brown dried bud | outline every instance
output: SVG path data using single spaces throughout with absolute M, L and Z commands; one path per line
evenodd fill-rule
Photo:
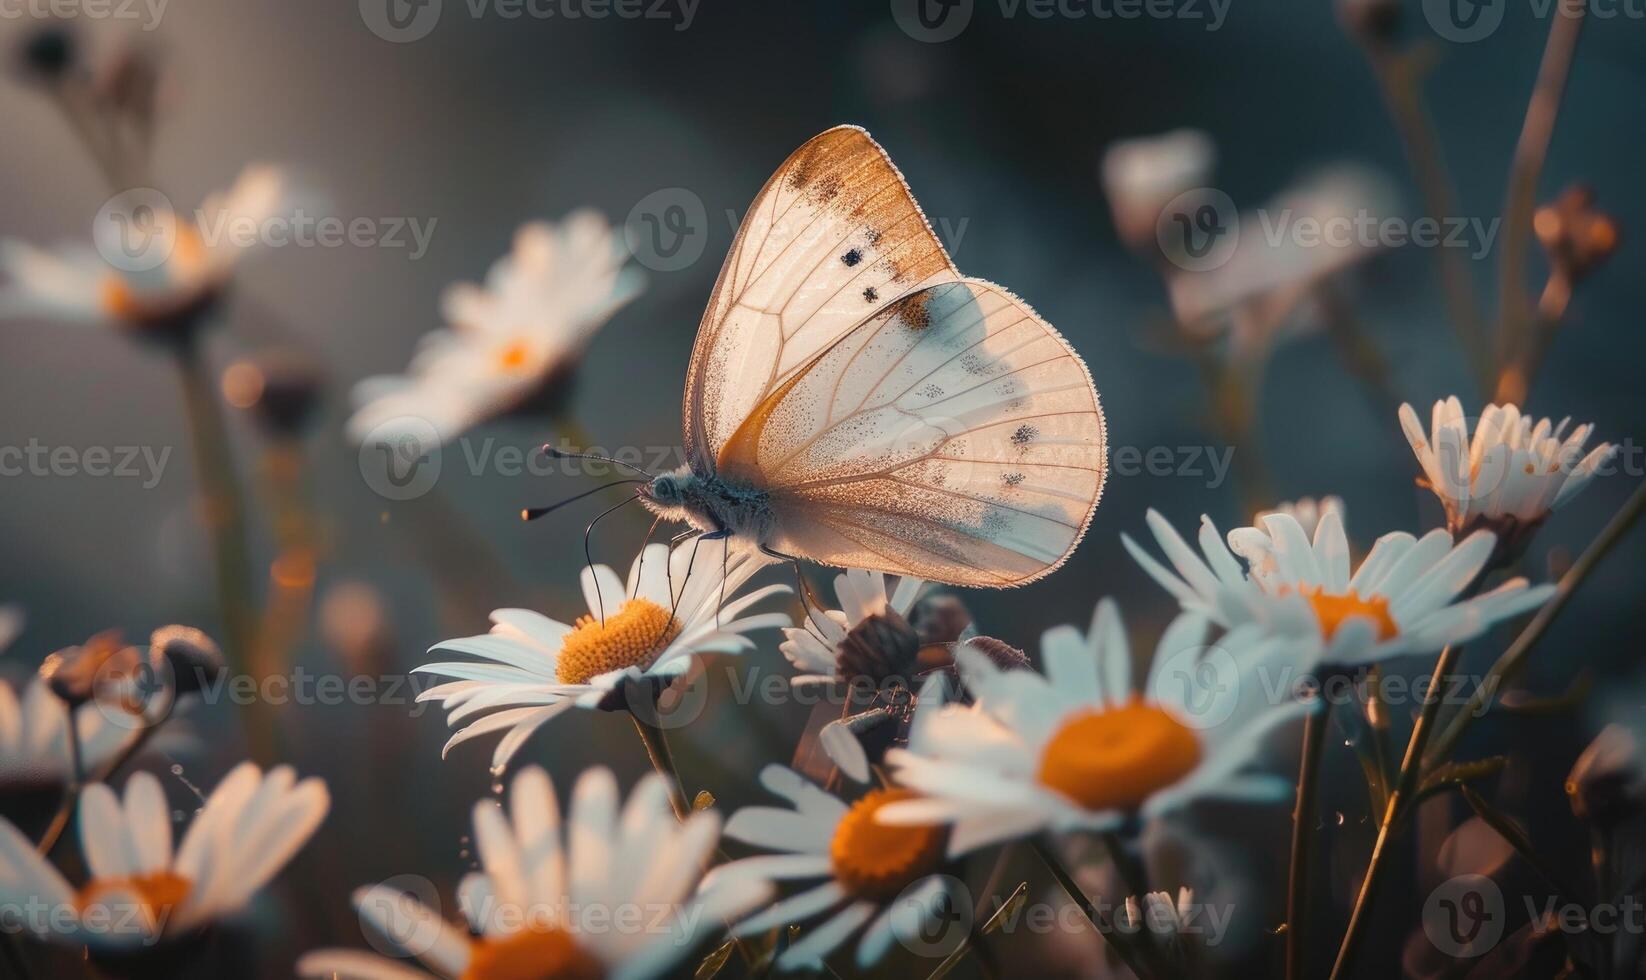
M 125 644 L 118 630 L 109 630 L 93 636 L 81 646 L 66 648 L 51 655 L 41 665 L 39 673 L 51 691 L 71 708 L 76 708 L 97 698 L 110 678 L 134 677 L 143 672 L 147 659 L 136 648 Z
M 1533 228 L 1549 257 L 1551 265 L 1575 282 L 1581 280 L 1594 271 L 1618 249 L 1621 239 L 1621 229 L 1615 218 L 1597 209 L 1593 190 L 1584 185 L 1575 185 L 1566 189 L 1551 203 L 1538 208 L 1533 218 Z
M 1340 22 L 1349 34 L 1359 39 L 1373 41 L 1386 41 L 1392 39 L 1399 29 L 1402 17 L 1400 0 L 1338 0 L 1337 9 Z
M 269 431 L 278 435 L 299 434 L 314 413 L 323 387 L 322 371 L 312 359 L 295 351 L 278 350 L 265 352 L 236 362 L 225 370 L 222 381 L 223 396 L 231 404 L 252 414 Z
M 840 678 L 850 681 L 860 678 L 872 680 L 877 688 L 887 681 L 898 681 L 907 685 L 916 665 L 920 647 L 920 639 L 912 625 L 894 610 L 867 617 L 850 631 L 840 645 L 837 658 L 837 673 Z
M 919 637 L 922 646 L 953 643 L 962 639 L 972 625 L 972 615 L 958 597 L 947 593 L 938 593 L 921 598 L 910 612 L 910 621 Z
M 158 663 L 163 661 L 169 664 L 178 695 L 192 693 L 215 683 L 227 669 L 223 655 L 215 642 L 201 630 L 183 625 L 169 625 L 153 631 L 150 642 L 151 662 Z
M 1614 723 L 1607 726 L 1581 754 L 1569 774 L 1565 786 L 1574 812 L 1579 818 L 1603 828 L 1614 826 L 1640 811 L 1646 792 L 1646 772 L 1643 768 L 1638 737 L 1628 726 Z
M 1024 651 L 994 637 L 978 636 L 968 641 L 969 646 L 983 653 L 1001 670 L 1030 669 L 1032 664 Z

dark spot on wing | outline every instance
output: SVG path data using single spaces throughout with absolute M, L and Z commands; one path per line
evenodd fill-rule
M 1011 443 L 1018 448 L 1025 448 L 1038 434 L 1037 428 L 1029 424 L 1022 424 L 1014 431 L 1010 438 Z
M 848 267 L 853 267 L 858 264 L 862 259 L 862 254 L 857 248 L 852 248 L 841 256 L 841 261 Z
M 1025 478 L 1023 472 L 1009 472 L 1003 474 L 1002 479 L 1005 486 L 1010 488 L 1016 487 L 1022 483 Z
M 864 299 L 868 302 L 872 303 L 878 301 L 878 291 L 872 286 L 864 289 L 862 294 Z
M 891 315 L 898 319 L 910 330 L 923 331 L 930 326 L 930 314 L 923 295 L 917 294 L 906 297 L 895 302 L 891 310 Z

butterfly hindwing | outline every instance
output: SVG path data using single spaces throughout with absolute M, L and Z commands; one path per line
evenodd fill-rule
M 684 405 L 687 457 L 696 472 L 714 474 L 724 449 L 744 421 L 779 388 L 874 313 L 914 289 L 960 278 L 891 160 L 865 132 L 855 127 L 836 127 L 808 141 L 785 161 L 756 197 L 729 252 L 699 330 L 688 372 Z
M 877 312 L 768 394 L 721 450 L 721 476 L 765 488 L 771 494 L 776 549 L 833 565 L 879 569 L 960 585 L 995 586 L 1025 584 L 1058 566 L 1074 548 L 1092 517 L 1106 474 L 1106 425 L 1086 366 L 1056 331 L 1018 298 L 989 282 L 962 280 L 923 288 Z

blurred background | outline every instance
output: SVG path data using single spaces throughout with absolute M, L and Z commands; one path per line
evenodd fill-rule
M 895 159 L 963 272 L 1002 283 L 1030 302 L 1086 356 L 1108 415 L 1111 450 L 1168 448 L 1170 465 L 1115 467 L 1087 541 L 1063 571 L 1023 591 L 962 594 L 981 630 L 1033 651 L 1043 628 L 1087 620 L 1097 597 L 1116 595 L 1145 648 L 1176 609 L 1120 549 L 1119 533 L 1139 534 L 1150 506 L 1186 530 L 1205 512 L 1226 530 L 1281 499 L 1339 494 L 1358 548 L 1391 529 L 1423 531 L 1444 521 L 1399 431 L 1392 408 L 1458 394 L 1472 413 L 1483 401 L 1451 329 L 1433 247 L 1383 246 L 1331 273 L 1331 289 L 1383 363 L 1380 386 L 1362 384 L 1316 295 L 1261 343 L 1249 425 L 1238 426 L 1196 351 L 1228 341 L 1178 328 L 1158 264 L 1123 243 L 1101 181 L 1104 153 L 1114 142 L 1192 126 L 1216 142 L 1213 186 L 1244 212 L 1341 163 L 1377 185 L 1385 215 L 1416 218 L 1424 201 L 1365 47 L 1329 2 L 1177 4 L 1178 17 L 1034 16 L 1034 6 L 976 0 L 956 36 L 937 41 L 904 3 L 668 3 L 641 17 L 505 15 L 506 6 L 434 0 L 439 22 L 400 32 L 364 3 L 170 0 L 156 19 L 78 16 L 72 24 L 90 58 L 133 44 L 153 52 L 167 77 L 151 167 L 154 183 L 181 204 L 224 186 L 250 161 L 277 163 L 314 196 L 314 213 L 431 227 L 426 246 L 271 247 L 246 268 L 206 349 L 216 368 L 269 346 L 303 350 L 324 368 L 324 398 L 296 457 L 317 530 L 313 618 L 300 623 L 294 663 L 318 673 L 404 674 L 440 639 L 484 632 L 489 608 L 526 605 L 566 620 L 581 612 L 582 531 L 604 496 L 527 526 L 517 512 L 595 485 L 590 479 L 505 473 L 464 463 L 484 446 L 532 448 L 564 434 L 547 417 L 498 420 L 447 449 L 437 492 L 408 502 L 374 494 L 341 430 L 355 380 L 404 368 L 421 334 L 440 326 L 439 295 L 448 282 L 480 279 L 522 222 L 592 206 L 622 226 L 657 192 L 702 203 L 687 262 L 648 263 L 646 291 L 594 338 L 568 397 L 578 439 L 607 449 L 677 445 L 681 386 L 697 323 L 741 213 L 770 172 L 801 142 L 837 122 L 864 125 Z M 112 626 L 137 636 L 170 621 L 220 630 L 176 378 L 165 357 L 110 330 L 27 318 L 0 328 L 0 445 L 171 447 L 159 479 L 0 477 L 0 600 L 24 607 L 28 626 L 2 666 L 26 674 L 45 654 Z M 331 784 L 334 811 L 296 870 L 257 911 L 256 976 L 288 976 L 293 956 L 316 945 L 362 943 L 346 896 L 354 885 L 415 873 L 449 890 L 468 867 L 468 808 L 491 788 L 487 740 L 441 755 L 444 719 L 400 690 L 367 704 L 292 704 L 279 710 L 285 758 Z M 1623 14 L 1586 24 L 1537 194 L 1539 204 L 1582 181 L 1626 232 L 1618 256 L 1581 283 L 1524 406 L 1533 413 L 1596 422 L 1597 438 L 1625 445 L 1617 467 L 1542 530 L 1524 564 L 1535 580 L 1559 573 L 1639 482 L 1646 403 L 1639 396 L 1646 280 L 1631 274 L 1646 195 L 1638 175 L 1646 128 L 1646 22 Z M 1551 19 L 1538 3 L 1496 0 L 1502 24 L 1480 40 L 1451 40 L 1411 1 L 1379 43 L 1428 60 L 1423 92 L 1456 188 L 1455 217 L 1494 223 Z M 84 239 L 110 191 L 49 99 L 18 82 L 0 85 L 7 132 L 0 234 L 42 244 Z M 1186 861 L 1238 889 L 1234 933 L 1215 958 L 1215 976 L 1278 970 L 1288 813 L 1249 809 L 1193 814 Z M 1538 697 L 1557 696 L 1586 676 L 1611 698 L 1637 681 L 1646 537 L 1627 539 L 1560 619 L 1523 681 Z M 1561 794 L 1564 775 L 1605 717 L 1599 694 L 1568 709 L 1478 725 L 1462 753 L 1513 755 L 1498 796 L 1548 852 L 1581 867 L 1588 844 Z M 689 788 L 710 790 L 726 808 L 760 799 L 751 777 L 764 762 L 786 761 L 807 717 L 792 705 L 738 705 L 716 695 L 701 719 L 673 735 Z M 1444 796 L 1429 804 L 1375 919 L 1363 977 L 1413 970 L 1406 948 L 1466 807 Z M 1323 831 L 1320 958 L 1341 931 L 1376 820 L 1346 750 L 1322 806 L 1342 817 Z M 562 782 L 597 761 L 634 780 L 647 764 L 625 718 L 581 712 L 545 728 L 523 752 Z M 182 766 L 175 798 L 214 783 L 243 753 L 233 705 L 210 704 L 189 714 L 198 742 L 146 767 Z M 243 413 L 229 418 L 242 477 L 258 498 L 251 564 L 262 577 L 277 557 L 268 440 Z M 1003 940 L 1005 954 L 1058 975 L 1105 976 L 1100 940 L 1090 935 Z M 1495 311 L 1502 236 L 1456 250 L 1481 309 Z M 634 509 L 600 524 L 594 558 L 625 569 L 649 522 Z M 789 672 L 771 635 L 746 659 L 765 674 Z M 1463 669 L 1484 670 L 1513 631 L 1470 648 Z M 8 13 L 0 29 L 20 43 L 38 22 Z M 1545 262 L 1534 241 L 1526 279 L 1541 286 Z M 1295 747 L 1276 744 L 1275 771 L 1295 768 Z M 885 976 L 930 972 L 906 959 L 887 964 Z

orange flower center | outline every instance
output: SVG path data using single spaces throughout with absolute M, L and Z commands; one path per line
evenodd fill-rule
M 518 371 L 526 367 L 531 360 L 532 348 L 526 341 L 516 339 L 497 351 L 497 361 L 499 368 L 505 371 Z
M 176 295 L 162 291 L 146 297 L 133 288 L 126 277 L 116 272 L 104 276 L 101 286 L 100 304 L 104 312 L 117 319 L 136 321 L 163 314 L 186 303 Z M 178 224 L 170 252 L 165 257 L 163 271 L 170 286 L 205 289 L 209 284 L 200 281 L 207 265 L 208 255 L 204 242 L 197 231 L 189 224 Z
M 192 887 L 192 881 L 168 871 L 161 871 L 148 875 L 92 880 L 77 894 L 76 903 L 81 910 L 102 904 L 117 915 L 130 910 L 128 903 L 135 899 L 144 918 L 151 928 L 157 929 L 163 927 L 172 910 L 187 897 Z
M 1354 591 L 1339 595 L 1325 593 L 1321 587 L 1305 588 L 1300 591 L 1311 605 L 1315 612 L 1325 638 L 1330 641 L 1345 621 L 1352 617 L 1368 618 L 1375 624 L 1378 640 L 1386 640 L 1399 635 L 1399 627 L 1390 614 L 1388 600 L 1381 595 L 1362 600 Z
M 1122 707 L 1077 712 L 1063 722 L 1048 740 L 1039 761 L 1039 782 L 1089 810 L 1136 809 L 1152 794 L 1181 780 L 1195 769 L 1201 757 L 1200 737 L 1165 709 L 1135 699 Z
M 939 825 L 888 825 L 875 822 L 876 811 L 887 804 L 918 798 L 918 794 L 905 788 L 873 790 L 852 806 L 838 824 L 830 845 L 830 853 L 835 879 L 855 898 L 890 901 L 916 880 L 935 871 L 941 864 L 948 838 L 947 828 Z
M 635 598 L 626 601 L 616 612 L 606 616 L 604 623 L 589 614 L 578 619 L 573 630 L 564 640 L 557 663 L 557 679 L 564 684 L 583 684 L 599 674 L 626 667 L 648 668 L 655 659 L 681 632 L 681 624 L 670 611 L 647 599 Z
M 459 980 L 600 980 L 604 975 L 604 964 L 579 946 L 569 934 L 559 928 L 526 929 L 508 936 L 476 940 L 472 945 L 470 963 Z

